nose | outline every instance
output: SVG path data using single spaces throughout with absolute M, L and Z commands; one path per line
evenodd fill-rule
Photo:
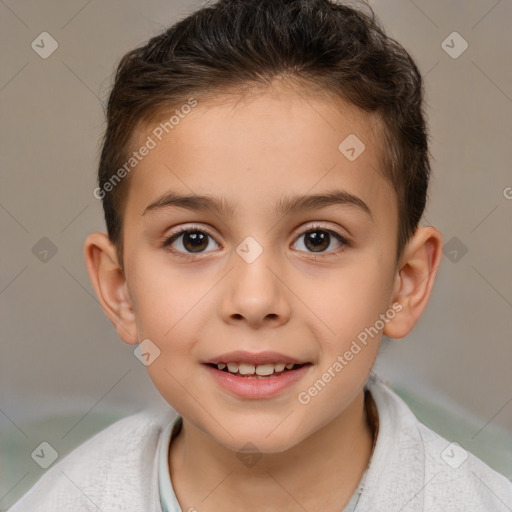
M 262 327 L 265 323 L 275 328 L 289 321 L 291 310 L 289 300 L 289 290 L 283 283 L 283 277 L 276 263 L 276 259 L 272 257 L 269 252 L 264 250 L 254 261 L 249 262 L 235 253 L 232 258 L 234 267 L 227 276 L 223 288 L 220 304 L 220 314 L 225 322 L 235 324 L 245 323 L 252 328 Z

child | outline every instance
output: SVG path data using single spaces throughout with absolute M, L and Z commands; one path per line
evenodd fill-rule
M 407 52 L 383 32 L 371 9 L 357 9 L 327 0 L 222 0 L 204 7 L 122 58 L 110 97 L 95 197 L 102 198 L 108 234 L 94 233 L 86 239 L 85 254 L 89 274 L 102 307 L 124 342 L 134 345 L 156 388 L 171 407 L 159 413 L 148 409 L 118 421 L 83 444 L 48 471 L 10 511 L 281 511 L 366 512 L 459 511 L 492 512 L 512 510 L 512 483 L 456 444 L 449 443 L 419 422 L 403 401 L 371 372 L 382 336 L 401 339 L 411 331 L 427 305 L 441 257 L 442 238 L 437 228 L 419 226 L 425 205 L 430 172 L 421 75 Z

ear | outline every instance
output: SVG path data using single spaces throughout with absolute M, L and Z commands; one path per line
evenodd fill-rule
M 391 338 L 402 338 L 410 332 L 422 314 L 428 302 L 435 279 L 442 257 L 442 237 L 440 232 L 433 226 L 419 228 L 407 244 L 398 263 L 393 296 L 394 309 L 398 313 L 384 326 L 383 333 Z
M 126 283 L 123 270 L 119 264 L 115 247 L 105 233 L 94 232 L 90 234 L 86 239 L 84 247 L 84 253 L 86 264 L 90 279 L 100 303 L 106 315 L 114 325 L 120 338 L 127 344 L 138 344 L 138 336 L 132 303 Z

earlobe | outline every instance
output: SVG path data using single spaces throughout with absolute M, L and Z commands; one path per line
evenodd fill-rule
M 399 263 L 396 277 L 392 303 L 400 303 L 400 311 L 384 328 L 383 333 L 391 338 L 402 338 L 410 332 L 421 316 L 429 300 L 435 279 L 442 257 L 442 237 L 440 231 L 431 226 L 419 228 L 410 240 L 404 250 Z
M 123 271 L 119 264 L 115 247 L 105 233 L 94 232 L 90 234 L 86 239 L 84 247 L 84 255 L 89 276 L 99 301 L 105 313 L 115 327 L 120 338 L 125 342 L 131 344 L 138 344 L 138 338 L 134 312 L 130 295 L 129 295 Z

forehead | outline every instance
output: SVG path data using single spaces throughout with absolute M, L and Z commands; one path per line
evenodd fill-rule
M 197 100 L 197 105 L 188 114 L 177 117 L 178 123 L 163 125 L 171 116 L 140 129 L 134 136 L 134 149 L 142 146 L 150 136 L 155 146 L 140 162 L 131 174 L 127 202 L 140 216 L 150 203 L 166 192 L 173 191 L 183 194 L 208 194 L 222 197 L 234 212 L 243 213 L 244 209 L 260 213 L 274 206 L 285 195 L 326 192 L 333 189 L 346 191 L 362 199 L 378 211 L 393 213 L 390 203 L 395 203 L 394 193 L 382 174 L 382 153 L 379 120 L 338 99 L 284 86 L 278 86 L 243 95 L 219 95 Z

